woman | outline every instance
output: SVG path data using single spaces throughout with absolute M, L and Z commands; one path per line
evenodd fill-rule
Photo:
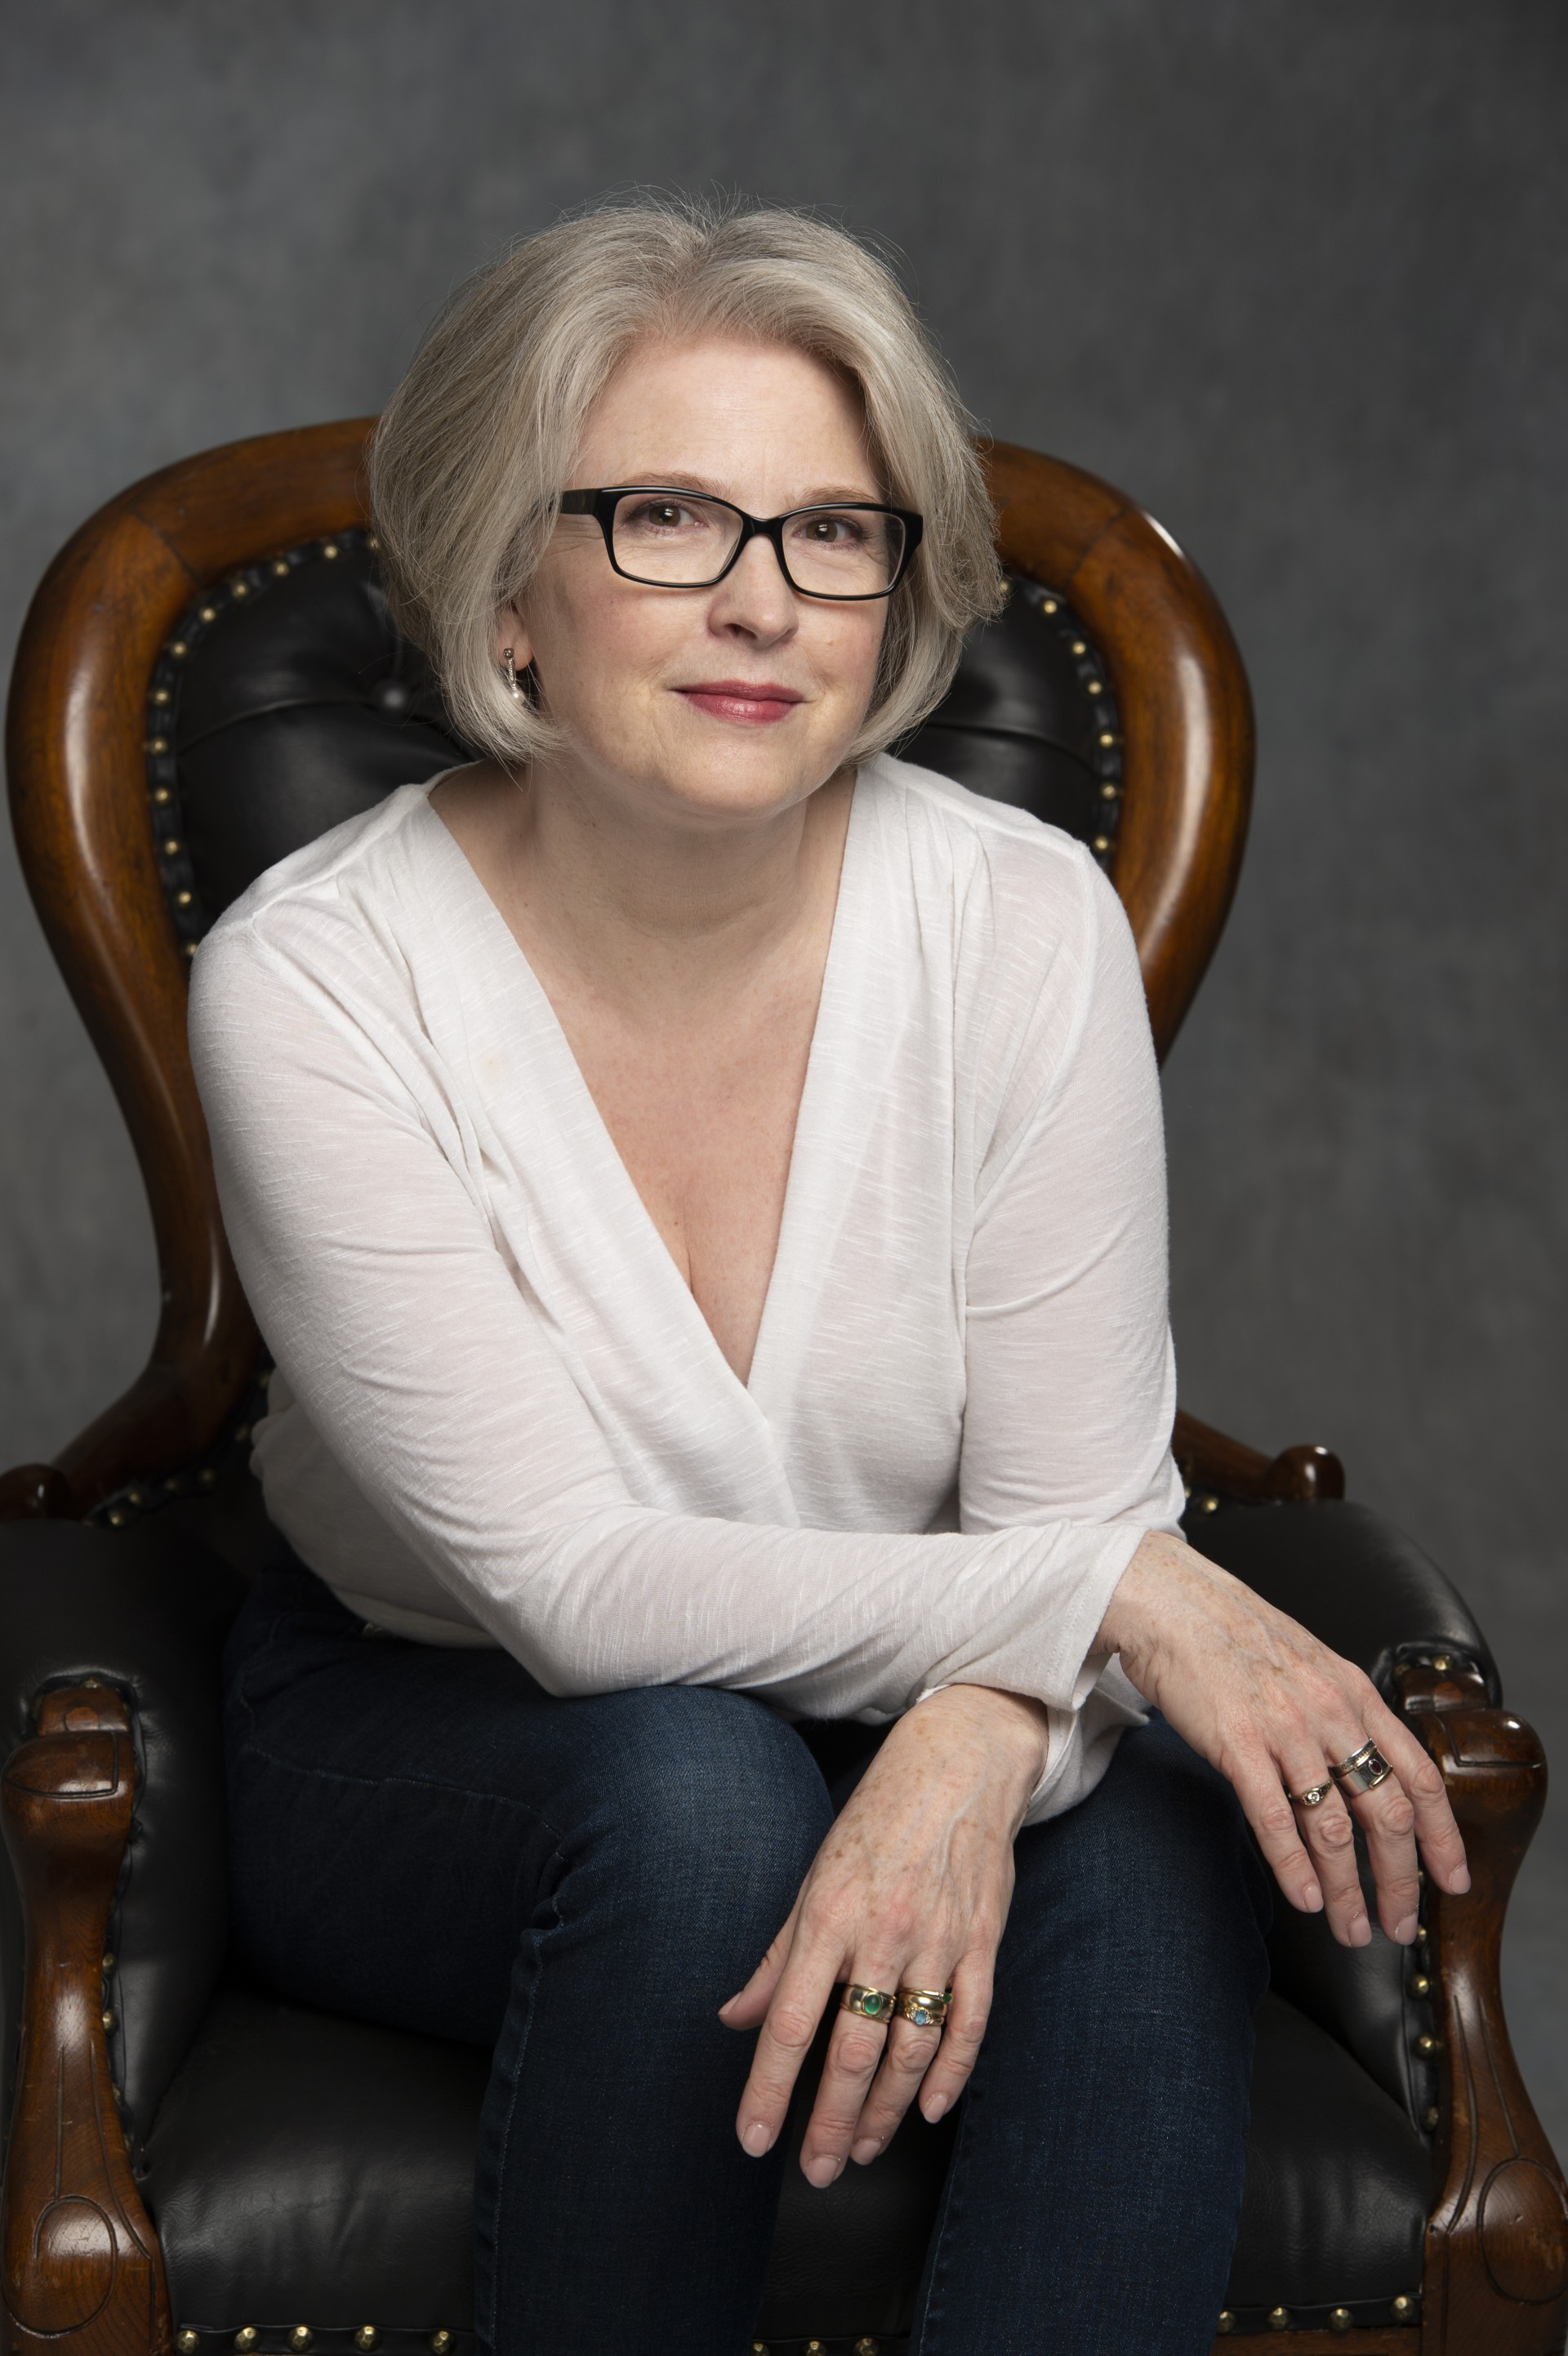
M 597 213 L 524 243 L 454 298 L 380 423 L 372 491 L 394 611 L 432 656 L 475 763 L 393 798 L 264 875 L 199 952 L 191 1032 L 233 1250 L 279 1368 L 256 1452 L 270 1511 L 308 1569 L 257 1591 L 229 1656 L 238 1931 L 258 1970 L 304 2000 L 496 2047 L 476 2193 L 478 2335 L 496 2351 L 739 2351 L 757 2314 L 792 2091 L 821 2019 L 838 2005 L 800 2158 L 814 2186 L 876 2159 L 906 2110 L 965 2109 L 913 2330 L 918 2351 L 1206 2349 L 1234 2235 L 1265 1900 L 1249 1824 L 1285 1895 L 1355 1945 L 1371 1935 L 1332 1766 L 1375 1742 L 1393 1772 L 1349 1771 L 1388 1936 L 1414 1935 L 1417 1841 L 1445 1890 L 1467 1881 L 1437 1773 L 1363 1676 L 1179 1541 L 1157 1090 L 1135 955 L 1117 901 L 1079 845 L 887 755 L 950 680 L 962 631 L 998 597 L 988 518 L 963 413 L 891 276 L 842 233 L 795 215 L 637 207 Z

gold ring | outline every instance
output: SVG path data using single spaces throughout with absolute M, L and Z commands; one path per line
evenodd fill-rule
M 953 1992 L 951 1988 L 941 1991 L 900 1987 L 895 2005 L 895 2016 L 919 2027 L 934 2027 L 940 2030 L 944 2024 Z
M 1359 1796 L 1374 1789 L 1393 1772 L 1373 1740 L 1370 1740 L 1343 1762 L 1328 1768 L 1329 1774 L 1342 1790 L 1353 1796 Z
M 1299 1794 L 1292 1794 L 1287 1786 L 1284 1786 L 1287 1798 L 1295 1804 L 1312 1809 L 1321 1804 L 1327 1797 L 1330 1787 L 1327 1783 L 1307 1788 Z
M 876 2022 L 887 2022 L 892 2016 L 896 2001 L 895 1993 L 857 1984 L 848 1984 L 840 1998 L 839 2009 Z

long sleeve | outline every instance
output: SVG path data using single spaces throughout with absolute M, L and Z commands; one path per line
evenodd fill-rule
M 764 1502 L 726 1514 L 674 1510 L 635 1494 L 625 1440 L 611 1430 L 520 1230 L 496 1226 L 496 1141 L 453 1073 L 459 1033 L 438 1013 L 439 958 L 419 963 L 386 907 L 341 885 L 325 855 L 299 889 L 242 903 L 198 954 L 190 1033 L 229 1236 L 247 1292 L 288 1389 L 368 1526 L 438 1582 L 454 1622 L 478 1626 L 560 1695 L 685 1680 L 750 1690 L 799 1713 L 885 1719 L 947 1682 L 991 1683 L 1072 1714 L 1095 1679 L 1083 1656 L 1142 1527 L 1168 1515 L 1158 1475 L 1163 1290 L 1158 1154 L 1157 1098 L 1150 1119 L 1146 1078 L 1106 1079 L 1123 1047 L 1115 973 L 1103 1022 L 1093 1012 L 1102 978 L 1093 960 L 1075 977 L 1070 1055 L 1051 1022 L 1015 1058 L 981 1184 L 970 1266 L 961 1530 L 796 1526 Z M 1078 1175 L 1070 1215 L 1093 1211 L 1091 1232 L 1040 1257 L 1040 1231 L 1061 1223 L 1052 1192 L 1109 1138 L 1125 1163 L 1120 1194 Z M 1095 1393 L 1093 1335 L 1109 1319 L 1113 1355 L 1126 1342 L 1138 1408 L 1131 1472 L 1115 1370 Z M 330 1553 L 283 1513 L 285 1534 L 344 1592 Z M 1087 1456 L 1072 1392 L 1093 1410 Z M 541 1134 L 555 1110 L 542 1099 L 525 1109 Z M 1028 1115 L 1009 1139 L 1007 1108 L 1028 1101 Z M 1054 1389 L 1041 1351 L 1072 1376 Z M 587 1211 L 563 1204 L 563 1233 Z

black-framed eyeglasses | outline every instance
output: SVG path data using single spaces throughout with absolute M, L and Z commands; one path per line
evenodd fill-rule
M 923 518 L 917 513 L 866 502 L 836 502 L 805 507 L 768 519 L 752 517 L 731 502 L 686 489 L 656 484 L 567 491 L 560 500 L 561 514 L 591 516 L 599 523 L 612 566 L 621 576 L 643 584 L 688 588 L 712 587 L 728 575 L 750 540 L 760 535 L 772 542 L 785 581 L 798 594 L 852 602 L 888 597 L 902 582 L 923 535 Z

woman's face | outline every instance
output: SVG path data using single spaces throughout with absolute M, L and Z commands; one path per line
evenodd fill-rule
M 521 606 L 500 616 L 496 648 L 535 664 L 549 712 L 570 738 L 566 764 L 577 787 L 665 819 L 709 827 L 763 819 L 807 798 L 840 767 L 873 694 L 886 602 L 835 603 L 795 594 L 784 579 L 771 542 L 753 537 L 720 584 L 702 590 L 638 585 L 613 572 L 593 518 L 562 517 Z M 772 345 L 719 337 L 696 342 L 640 344 L 628 355 L 592 410 L 567 487 L 670 486 L 711 493 L 763 519 L 813 503 L 885 497 L 868 454 L 862 413 L 853 391 L 812 356 Z

